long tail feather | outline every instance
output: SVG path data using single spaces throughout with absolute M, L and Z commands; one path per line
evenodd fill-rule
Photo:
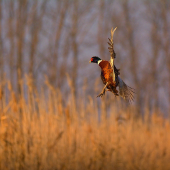
M 133 101 L 134 101 L 134 97 L 135 89 L 132 88 L 126 85 L 123 80 L 119 77 L 118 76 L 119 82 L 119 95 L 124 99 L 130 103 Z

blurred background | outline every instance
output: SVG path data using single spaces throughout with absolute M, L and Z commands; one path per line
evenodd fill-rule
M 114 169 L 119 170 L 146 170 L 150 169 L 159 170 L 170 170 L 170 119 L 169 115 L 170 105 L 170 0 L 0 0 L 0 170 L 44 170 L 48 169 L 69 170 L 93 170 L 97 169 L 104 170 Z M 100 66 L 88 63 L 92 56 L 97 56 L 105 60 L 110 60 L 107 41 L 110 36 L 110 31 L 112 27 L 117 29 L 114 35 L 115 50 L 117 57 L 115 61 L 116 67 L 120 69 L 120 76 L 128 86 L 136 89 L 135 100 L 131 106 L 127 105 L 125 101 L 109 92 L 102 98 L 96 98 L 104 86 L 100 77 Z
M 100 79 L 100 69 L 97 64 L 89 64 L 89 61 L 92 56 L 96 56 L 106 60 L 110 59 L 107 42 L 110 35 L 111 28 L 118 27 L 114 37 L 115 49 L 117 56 L 115 63 L 116 67 L 120 69 L 121 77 L 129 86 L 135 88 L 136 92 L 134 105 L 137 109 L 139 114 L 144 113 L 144 108 L 148 108 L 149 112 L 153 112 L 156 109 L 160 111 L 167 117 L 170 107 L 170 0 L 141 0 L 85 0 L 36 0 L 0 0 L 0 82 L 6 79 L 10 80 L 12 87 L 17 95 L 21 92 L 20 80 L 25 78 L 25 74 L 32 78 L 32 85 L 39 90 L 43 85 L 45 79 L 48 79 L 49 83 L 55 88 L 60 90 L 66 101 L 69 100 L 70 91 L 69 84 L 69 80 L 73 88 L 72 91 L 76 99 L 81 98 L 83 92 L 88 99 L 88 95 L 93 96 L 97 96 L 102 89 L 103 85 Z M 105 99 L 113 96 L 110 104 L 114 103 L 117 99 L 109 92 Z M 6 85 L 1 84 L 2 89 Z M 94 99 L 99 101 L 101 99 Z

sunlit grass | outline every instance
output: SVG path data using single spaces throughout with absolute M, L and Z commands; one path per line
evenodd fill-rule
M 155 170 L 162 169 L 170 170 L 170 127 L 169 120 L 162 118 L 157 111 L 150 117 L 146 110 L 144 119 L 134 117 L 135 113 L 134 108 L 127 108 L 123 111 L 116 111 L 115 106 L 110 106 L 110 111 L 106 109 L 107 103 L 102 100 L 101 105 L 98 104 L 96 98 L 86 97 L 88 99 L 85 103 L 83 98 L 76 104 L 72 94 L 69 99 L 65 99 L 61 94 L 59 90 L 54 88 L 46 81 L 48 90 L 45 92 L 43 88 L 38 91 L 31 86 L 31 81 L 28 77 L 25 93 L 22 87 L 21 96 L 15 94 L 9 82 L 7 81 L 8 89 L 4 90 L 1 97 L 0 124 L 0 169 L 4 170 L 7 169 L 27 169 L 31 170 L 38 169 L 75 169 L 81 170 L 94 169 L 118 169 L 122 170 L 145 169 L 151 169 Z M 99 112 L 102 114 L 99 119 Z M 67 100 L 64 104 L 63 99 Z

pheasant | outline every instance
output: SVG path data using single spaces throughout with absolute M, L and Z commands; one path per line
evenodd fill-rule
M 112 32 L 114 33 L 112 30 L 111 33 L 111 41 L 110 38 L 108 43 L 109 45 L 109 49 L 111 56 L 111 60 L 110 62 L 105 60 L 103 60 L 96 56 L 93 56 L 89 62 L 92 63 L 96 63 L 100 66 L 101 70 L 101 78 L 103 82 L 105 85 L 102 91 L 97 97 L 101 97 L 106 93 L 104 92 L 109 91 L 113 93 L 114 93 L 115 96 L 120 96 L 129 102 L 133 101 L 134 97 L 134 89 L 126 85 L 123 80 L 119 77 L 120 73 L 120 69 L 117 69 L 115 65 L 114 64 L 114 58 L 116 58 L 116 55 L 114 51 L 113 42 L 112 40 L 113 36 Z M 115 88 L 119 87 L 119 91 Z M 113 64 L 114 66 L 114 71 L 113 68 Z

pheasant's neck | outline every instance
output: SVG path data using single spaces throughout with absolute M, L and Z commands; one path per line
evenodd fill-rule
M 98 66 L 102 61 L 103 60 L 98 60 Z
M 101 68 L 102 69 L 107 68 L 111 68 L 110 63 L 108 61 L 102 60 L 99 64 L 99 65 Z

